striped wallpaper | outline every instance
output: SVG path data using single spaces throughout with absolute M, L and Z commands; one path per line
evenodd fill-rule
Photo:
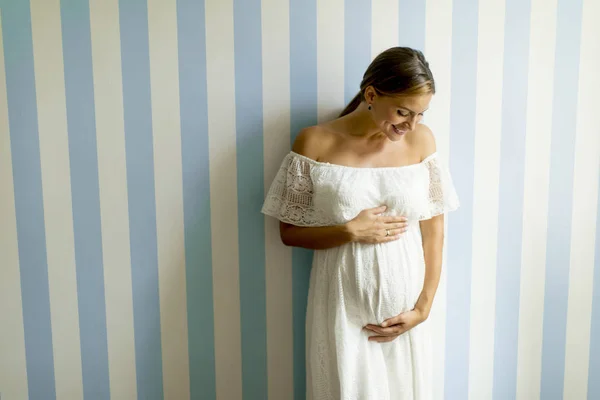
M 448 217 L 444 272 L 430 321 L 434 326 L 435 400 L 600 399 L 600 113 L 597 108 L 600 89 L 600 0 L 0 0 L 0 395 L 2 400 L 140 399 L 301 400 L 305 394 L 304 319 L 311 252 L 285 248 L 278 239 L 277 222 L 259 214 L 265 191 L 299 129 L 334 116 L 356 92 L 364 69 L 378 52 L 396 44 L 425 50 L 439 88 L 425 121 L 436 134 L 439 152 L 448 159 L 463 207 Z

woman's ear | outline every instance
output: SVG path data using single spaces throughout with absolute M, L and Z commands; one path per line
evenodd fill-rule
M 375 89 L 371 86 L 367 86 L 369 87 L 365 88 L 364 94 L 365 100 L 368 102 L 366 103 L 372 104 L 376 98 L 377 97 L 377 93 Z

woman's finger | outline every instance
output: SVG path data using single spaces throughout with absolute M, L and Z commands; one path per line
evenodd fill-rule
M 408 227 L 408 223 L 400 223 L 396 222 L 394 223 L 390 223 L 384 224 L 384 228 L 389 229 L 404 229 Z
M 404 325 L 397 325 L 391 328 L 382 328 L 385 329 L 389 329 L 387 330 L 382 330 L 378 331 L 374 330 L 369 330 L 372 332 L 377 334 L 371 337 L 379 336 L 384 337 L 391 337 L 395 338 L 402 335 L 411 329 L 412 329 L 412 326 Z
M 401 324 L 405 322 L 402 315 L 401 313 L 400 315 L 392 317 L 386 320 L 385 319 L 381 325 L 381 327 L 385 327 L 384 328 L 389 326 Z
M 380 335 L 385 336 L 394 336 L 400 334 L 402 327 L 400 326 L 392 326 L 388 328 L 383 328 L 379 326 L 370 324 L 365 327 L 365 328 Z
M 402 228 L 398 229 L 387 228 L 380 231 L 380 236 L 386 237 L 393 236 L 397 236 L 405 232 L 407 230 Z
M 384 221 L 380 221 L 381 224 L 386 227 L 389 228 L 395 229 L 404 227 L 408 226 L 408 222 L 404 221 L 401 221 L 395 220 L 393 221 L 386 222 Z
M 390 235 L 400 235 L 406 232 L 408 230 L 405 228 L 397 228 L 399 229 L 394 229 L 390 230 Z
M 396 336 L 371 336 L 370 338 L 369 336 L 369 341 L 377 342 L 380 343 L 390 342 L 396 339 L 398 337 Z
M 378 215 L 384 212 L 387 208 L 387 206 L 378 206 L 380 207 L 376 207 L 369 210 L 370 211 L 375 215 Z
M 402 216 L 381 216 L 380 219 L 381 222 L 388 223 L 403 223 L 407 222 L 407 218 Z
M 379 236 L 382 237 L 398 236 L 406 232 L 408 230 L 405 228 L 398 228 L 394 229 L 394 228 L 389 227 L 383 229 L 378 232 Z
M 372 242 L 375 243 L 385 243 L 395 241 L 399 239 L 401 237 L 398 235 L 392 235 L 388 236 L 381 236 L 376 239 Z
M 407 227 L 394 228 L 391 226 L 387 226 L 383 225 L 378 227 L 377 234 L 380 237 L 384 237 L 397 236 L 402 234 L 406 232 L 407 231 Z

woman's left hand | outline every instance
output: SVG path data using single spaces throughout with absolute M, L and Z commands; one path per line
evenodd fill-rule
M 414 308 L 413 310 L 399 314 L 398 316 L 387 319 L 380 325 L 374 325 L 370 324 L 365 326 L 364 328 L 375 333 L 377 335 L 369 336 L 369 341 L 380 342 L 380 343 L 393 341 L 399 336 L 418 325 L 427 319 L 425 313 Z

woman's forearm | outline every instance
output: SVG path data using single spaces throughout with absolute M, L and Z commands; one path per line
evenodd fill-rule
M 422 241 L 425 263 L 425 274 L 423 288 L 415 306 L 415 308 L 422 312 L 426 316 L 428 316 L 438 287 L 441 273 L 443 244 L 444 236 L 444 217 L 441 215 L 426 221 L 421 222 Z
M 353 235 L 347 225 L 320 227 L 300 227 L 287 224 L 281 223 L 280 228 L 281 238 L 283 243 L 288 246 L 317 250 L 327 249 L 337 247 L 353 241 Z

